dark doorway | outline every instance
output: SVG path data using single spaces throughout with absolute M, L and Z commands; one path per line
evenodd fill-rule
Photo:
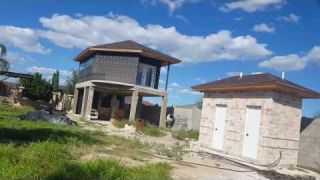
M 83 87 L 82 89 L 78 89 L 78 98 L 76 106 L 76 114 L 81 114 L 82 104 L 84 92 L 84 91 Z

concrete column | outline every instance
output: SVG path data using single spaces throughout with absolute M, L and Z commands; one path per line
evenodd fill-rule
M 85 117 L 87 120 L 90 120 L 90 116 L 91 112 L 93 99 L 94 93 L 94 88 L 93 86 L 89 86 L 88 89 L 87 102 L 86 104 Z
M 75 114 L 76 114 L 77 105 L 78 99 L 79 90 L 76 88 L 75 87 L 74 94 L 72 105 L 72 113 Z
M 141 118 L 141 114 L 142 108 L 143 97 L 141 96 L 139 96 L 138 99 L 137 107 L 136 114 L 136 118 L 139 119 Z
M 136 113 L 138 100 L 138 94 L 139 94 L 137 90 L 134 90 L 132 96 L 131 104 L 130 113 L 129 120 L 131 121 L 135 121 L 136 117 Z
M 165 128 L 166 126 L 166 114 L 167 108 L 168 94 L 166 93 L 162 98 L 161 110 L 160 114 L 160 118 L 159 127 L 161 127 Z
M 82 100 L 81 113 L 81 117 L 84 117 L 85 119 L 85 114 L 87 101 L 88 93 L 88 87 L 84 87 L 83 97 Z

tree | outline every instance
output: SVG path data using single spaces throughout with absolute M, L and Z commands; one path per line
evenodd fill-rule
M 53 91 L 57 91 L 59 88 L 59 71 L 58 70 L 54 73 L 53 73 L 51 81 L 51 84 L 53 88 Z
M 72 73 L 72 75 L 66 79 L 66 93 L 69 94 L 73 94 L 74 92 L 75 84 L 77 83 L 78 79 L 78 74 L 76 70 L 73 70 Z
M 24 95 L 32 99 L 37 100 L 41 100 L 48 101 L 51 99 L 52 95 L 52 90 L 53 90 L 52 86 L 50 82 L 42 78 L 42 74 L 38 73 L 33 73 L 35 74 L 29 74 L 33 76 L 33 78 L 31 82 L 30 80 L 21 78 L 20 81 L 20 85 L 24 87 L 25 88 L 24 93 Z
M 10 67 L 10 65 L 8 61 L 6 59 L 6 55 L 7 51 L 5 45 L 4 45 L 0 43 L 0 50 L 1 48 L 0 57 L 0 71 L 9 71 Z

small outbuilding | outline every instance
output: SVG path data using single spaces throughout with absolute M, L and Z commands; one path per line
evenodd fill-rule
M 254 75 L 235 76 L 204 84 L 198 85 L 191 88 L 196 91 L 204 92 L 200 129 L 199 145 L 202 150 L 211 151 L 217 151 L 251 161 L 266 164 L 272 163 L 280 158 L 280 150 L 282 155 L 279 165 L 283 166 L 296 165 L 297 161 L 299 146 L 299 139 L 302 103 L 302 99 L 309 99 L 320 98 L 320 94 L 316 92 L 279 77 L 269 74 L 252 74 Z

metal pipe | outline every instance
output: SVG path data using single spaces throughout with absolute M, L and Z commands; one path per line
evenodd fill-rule
M 170 68 L 170 64 L 168 64 L 167 69 L 166 81 L 165 86 L 165 91 L 167 91 L 168 85 L 169 74 Z

